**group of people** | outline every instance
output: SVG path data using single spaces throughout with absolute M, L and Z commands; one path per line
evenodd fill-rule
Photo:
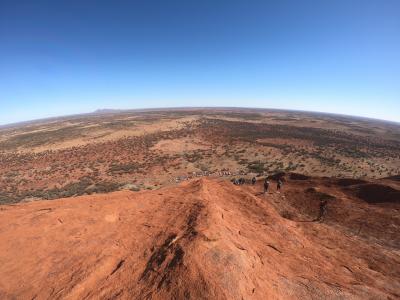
M 264 193 L 265 195 L 268 191 L 270 183 L 268 179 L 268 178 L 269 177 L 265 178 L 264 183 Z M 283 183 L 282 179 L 279 178 L 277 181 L 277 191 L 280 191 L 283 185 Z
M 233 178 L 235 179 L 232 179 L 233 184 L 238 185 L 242 185 L 246 183 L 246 180 L 243 178 L 238 178 L 240 179 Z
M 246 183 L 246 179 L 242 177 L 238 179 L 235 178 L 231 180 L 233 184 L 238 185 L 242 185 Z M 254 185 L 255 185 L 256 181 L 256 179 L 254 176 L 251 180 L 251 184 Z
M 234 178 L 233 180 L 232 178 L 232 183 L 236 185 L 242 185 L 246 183 L 246 179 L 242 178 L 237 178 L 239 179 Z M 263 184 L 264 188 L 264 193 L 265 195 L 268 191 L 270 184 L 268 177 L 266 177 Z M 277 181 L 277 191 L 280 191 L 283 185 L 283 182 L 281 178 L 280 177 Z M 255 185 L 257 181 L 256 177 L 253 177 L 251 180 L 251 184 L 254 185 Z
M 240 175 L 247 175 L 247 173 L 243 171 L 236 171 L 236 172 L 224 170 L 224 171 L 211 172 L 207 171 L 196 172 L 192 172 L 185 175 L 178 176 L 170 179 L 170 182 L 174 182 L 178 183 L 184 181 L 189 180 L 193 178 L 200 177 L 222 177 Z M 238 180 L 237 178 L 237 183 L 239 184 L 240 179 L 242 179 L 241 184 L 245 184 L 245 180 L 244 178 L 239 178 Z M 231 182 L 234 182 L 233 178 Z

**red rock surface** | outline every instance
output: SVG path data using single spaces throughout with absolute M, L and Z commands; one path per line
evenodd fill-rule
M 274 185 L 266 196 L 261 193 L 261 181 L 255 186 L 235 186 L 227 181 L 200 179 L 153 191 L 134 192 L 126 191 L 50 201 L 41 201 L 0 207 L 0 299 L 319 299 L 395 299 L 400 297 L 400 208 L 396 194 L 399 190 L 396 181 L 356 182 L 345 184 L 331 179 L 305 178 L 285 182 L 282 193 L 277 193 Z M 375 201 L 364 200 L 363 186 L 369 184 L 388 186 L 389 195 Z M 321 198 L 326 200 L 325 212 L 320 216 Z

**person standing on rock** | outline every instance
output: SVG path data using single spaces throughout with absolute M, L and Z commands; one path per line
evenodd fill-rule
M 264 194 L 266 194 L 268 192 L 269 184 L 268 178 L 265 178 L 264 185 Z
M 280 179 L 278 179 L 277 184 L 277 191 L 280 191 L 283 184 L 282 180 Z
M 326 214 L 327 208 L 327 200 L 325 199 L 321 199 L 320 202 L 320 207 L 319 218 L 318 216 L 317 221 L 321 222 Z

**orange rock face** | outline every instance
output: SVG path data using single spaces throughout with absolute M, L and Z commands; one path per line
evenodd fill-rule
M 151 191 L 135 192 L 125 191 L 49 201 L 41 201 L 0 207 L 0 299 L 326 299 L 394 299 L 400 297 L 400 218 L 399 189 L 396 181 L 350 182 L 345 184 L 332 179 L 304 178 L 286 181 L 281 192 L 277 192 L 273 183 L 268 194 L 262 194 L 261 181 L 254 185 L 236 186 L 226 181 L 206 179 L 188 181 L 177 186 Z M 390 194 L 375 200 L 364 195 L 378 189 Z

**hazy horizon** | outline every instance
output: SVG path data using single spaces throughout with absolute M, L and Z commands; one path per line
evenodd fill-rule
M 47 116 L 33 119 L 29 119 L 15 122 L 0 124 L 0 127 L 5 127 L 27 123 L 33 123 L 47 120 L 63 118 L 67 118 L 71 117 L 89 115 L 95 115 L 131 112 L 152 111 L 157 111 L 190 110 L 212 110 L 235 109 L 239 110 L 241 109 L 248 110 L 273 111 L 292 112 L 297 113 L 295 112 L 314 114 L 321 114 L 334 115 L 351 118 L 357 118 L 369 120 L 373 121 L 394 123 L 400 125 L 400 122 L 396 121 L 376 118 L 362 116 L 328 112 L 307 110 L 293 109 L 286 109 L 266 107 L 242 107 L 214 106 L 210 106 L 204 107 L 200 106 L 196 107 L 192 106 L 183 106 L 179 107 L 154 107 L 148 108 L 144 107 L 140 108 L 128 108 L 124 109 L 106 108 L 99 108 L 92 111 L 88 111 L 79 113 L 61 115 Z
M 199 3 L 176 1 L 127 2 L 69 1 L 32 3 L 18 1 L 0 2 L 0 125 L 39 119 L 92 112 L 103 107 L 114 109 L 133 109 L 175 107 L 252 107 L 332 113 L 400 122 L 400 2 L 392 0 L 318 2 L 308 1 L 203 1 Z

